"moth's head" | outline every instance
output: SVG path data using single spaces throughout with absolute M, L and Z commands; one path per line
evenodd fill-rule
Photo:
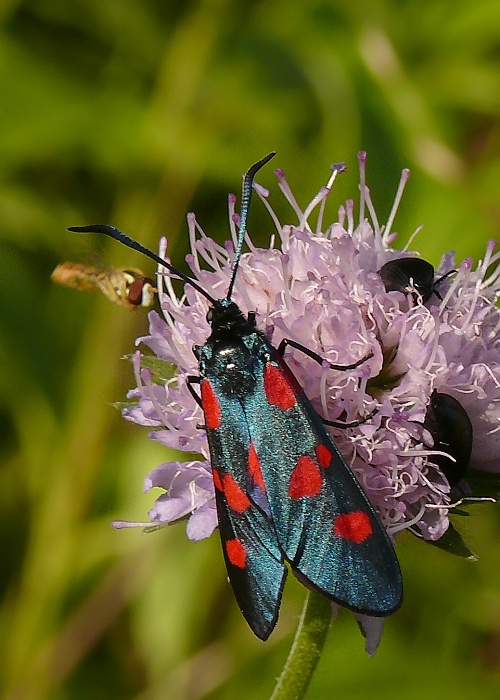
M 211 339 L 217 338 L 226 335 L 244 335 L 254 331 L 256 326 L 254 313 L 249 313 L 247 318 L 235 302 L 227 299 L 222 299 L 213 304 L 209 309 L 206 318 L 212 330 Z

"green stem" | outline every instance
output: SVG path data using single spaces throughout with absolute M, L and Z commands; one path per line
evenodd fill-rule
M 322 652 L 332 616 L 331 602 L 317 592 L 309 591 L 306 598 L 294 641 L 287 660 L 270 700 L 301 700 L 305 695 Z

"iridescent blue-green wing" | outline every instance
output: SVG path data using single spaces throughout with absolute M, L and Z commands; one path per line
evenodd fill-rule
M 205 413 L 215 489 L 219 529 L 228 576 L 240 609 L 254 633 L 263 640 L 267 639 L 277 622 L 282 592 L 286 576 L 286 569 L 272 521 L 256 503 L 247 489 L 249 472 L 252 468 L 253 451 L 251 445 L 245 416 L 239 400 L 229 398 L 217 389 L 217 380 L 212 378 L 212 382 L 207 379 L 202 380 L 202 401 Z
M 396 554 L 385 529 L 356 479 L 327 433 L 319 417 L 297 384 L 295 379 L 274 349 L 270 347 L 266 349 L 271 358 L 262 368 L 261 379 L 252 395 L 246 397 L 244 405 L 250 436 L 263 478 L 267 500 L 280 548 L 294 571 L 302 581 L 343 605 L 365 614 L 384 616 L 393 613 L 402 603 L 402 578 Z

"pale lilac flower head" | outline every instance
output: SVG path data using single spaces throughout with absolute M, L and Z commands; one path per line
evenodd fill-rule
M 439 540 L 448 529 L 451 498 L 449 483 L 436 463 L 436 445 L 424 424 L 433 390 L 448 394 L 458 400 L 472 421 L 474 438 L 469 470 L 500 471 L 500 313 L 495 305 L 500 289 L 500 255 L 492 241 L 477 266 L 469 259 L 457 266 L 451 253 L 444 255 L 435 278 L 455 269 L 424 304 L 420 294 L 386 290 L 378 272 L 386 262 L 403 257 L 416 257 L 417 253 L 392 248 L 396 235 L 391 228 L 409 172 L 404 170 L 388 222 L 380 226 L 365 181 L 365 153 L 360 154 L 360 204 L 357 212 L 351 199 L 339 209 L 338 220 L 328 221 L 325 208 L 341 166 L 334 166 L 329 182 L 303 210 L 297 203 L 280 169 L 276 171 L 279 187 L 291 206 L 290 223 L 281 223 L 269 203 L 269 193 L 258 185 L 254 187 L 270 213 L 269 248 L 255 248 L 248 238 L 248 252 L 242 256 L 233 297 L 244 313 L 256 312 L 257 323 L 275 347 L 286 337 L 320 354 L 326 361 L 322 367 L 299 351 L 287 350 L 286 360 L 318 413 L 331 420 L 350 421 L 370 417 L 355 429 L 328 429 L 392 536 L 406 528 L 428 540 Z M 145 488 L 159 487 L 163 490 L 149 516 L 153 527 L 187 518 L 187 534 L 193 541 L 209 536 L 217 526 L 214 492 L 202 411 L 187 388 L 187 376 L 197 374 L 197 363 L 191 347 L 204 344 L 211 330 L 206 320 L 208 301 L 186 284 L 182 298 L 177 297 L 171 280 L 160 268 L 157 282 L 162 313 L 150 312 L 150 334 L 138 339 L 133 363 L 138 387 L 127 396 L 133 402 L 122 411 L 127 419 L 154 429 L 150 436 L 167 447 L 189 453 L 185 460 L 162 464 L 147 477 Z M 206 236 L 192 213 L 187 216 L 192 253 L 187 258 L 194 278 L 216 299 L 226 296 L 237 229 L 236 197 L 229 195 L 229 220 L 232 242 L 223 245 Z M 371 354 L 370 358 L 351 371 L 333 371 L 326 362 L 348 365 Z M 159 255 L 165 256 L 167 244 L 162 240 Z M 471 493 L 465 485 L 461 495 Z

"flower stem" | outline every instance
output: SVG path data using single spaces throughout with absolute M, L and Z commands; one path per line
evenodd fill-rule
M 308 591 L 293 644 L 287 660 L 270 700 L 299 700 L 303 698 L 308 688 L 314 671 L 320 658 L 326 639 L 328 630 L 332 616 L 331 602 L 317 592 Z

